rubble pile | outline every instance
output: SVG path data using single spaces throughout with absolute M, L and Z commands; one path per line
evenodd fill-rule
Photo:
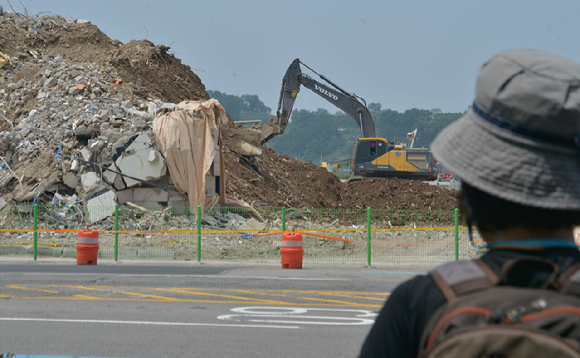
M 59 16 L 28 17 L 4 11 L 0 16 L 0 50 L 6 62 L 0 69 L 0 205 L 25 203 L 83 205 L 91 223 L 110 217 L 116 203 L 141 207 L 170 206 L 187 206 L 187 198 L 175 189 L 163 157 L 158 150 L 151 122 L 183 100 L 205 100 L 209 98 L 199 78 L 169 51 L 169 47 L 142 40 L 125 44 L 109 38 L 86 20 L 72 20 Z M 396 201 L 390 200 L 394 192 L 391 179 L 345 184 L 328 171 L 313 164 L 300 162 L 260 145 L 262 139 L 260 132 L 235 123 L 231 117 L 222 132 L 227 194 L 256 206 L 316 207 L 325 208 L 354 208 L 370 206 L 381 208 L 449 209 L 456 205 L 451 193 L 422 183 L 401 181 L 397 184 L 405 195 L 395 195 Z

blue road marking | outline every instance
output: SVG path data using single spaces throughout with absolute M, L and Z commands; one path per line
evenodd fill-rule
M 8 357 L 13 358 L 106 358 L 104 357 L 95 357 L 75 356 L 55 356 L 37 355 L 11 355 Z M 109 358 L 114 358 L 112 357 L 111 357 Z

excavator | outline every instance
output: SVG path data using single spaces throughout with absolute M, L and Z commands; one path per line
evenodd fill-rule
M 287 70 L 282 82 L 282 86 L 278 103 L 277 118 L 271 118 L 268 124 L 262 124 L 263 144 L 277 134 L 282 134 L 287 126 L 297 95 L 302 85 L 328 101 L 352 117 L 361 131 L 361 136 L 354 147 L 352 164 L 355 175 L 363 177 L 392 177 L 425 180 L 438 179 L 438 169 L 437 164 L 429 150 L 424 148 L 413 148 L 417 131 L 408 134 L 409 143 L 398 142 L 377 137 L 374 121 L 364 99 L 341 88 L 323 75 L 319 74 L 296 58 Z M 300 63 L 313 72 L 327 83 L 322 83 L 302 72 Z

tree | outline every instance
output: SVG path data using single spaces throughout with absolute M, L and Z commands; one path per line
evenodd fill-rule
M 367 108 L 369 109 L 369 112 L 373 115 L 380 114 L 382 111 L 382 104 L 378 103 L 370 103 Z

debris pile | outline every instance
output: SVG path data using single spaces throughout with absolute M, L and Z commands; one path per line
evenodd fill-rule
M 184 100 L 206 100 L 210 98 L 199 78 L 163 45 L 156 46 L 146 39 L 125 44 L 111 39 L 86 20 L 72 20 L 59 16 L 28 17 L 4 11 L 0 18 L 0 48 L 3 53 L 0 59 L 0 192 L 0 206 L 10 203 L 82 205 L 90 223 L 110 217 L 115 204 L 129 204 L 139 207 L 188 206 L 186 197 L 175 189 L 164 158 L 159 151 L 152 129 L 153 120 Z M 384 179 L 345 184 L 328 171 L 313 164 L 300 162 L 262 146 L 262 133 L 235 123 L 231 117 L 221 133 L 226 179 L 226 193 L 255 206 L 319 207 L 324 208 L 354 208 L 371 206 L 377 208 L 448 209 L 456 205 L 451 192 L 422 183 Z

